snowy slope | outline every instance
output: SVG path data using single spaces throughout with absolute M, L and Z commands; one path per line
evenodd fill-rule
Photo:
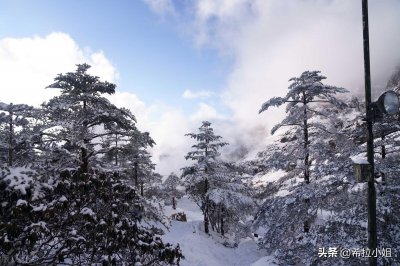
M 178 206 L 177 210 L 173 210 L 169 207 L 166 208 L 166 215 L 178 212 L 185 212 L 187 216 L 188 222 L 173 221 L 170 230 L 163 237 L 164 241 L 176 244 L 179 243 L 185 257 L 181 264 L 183 266 L 260 266 L 275 265 L 270 257 L 265 257 L 266 253 L 265 250 L 259 250 L 256 243 L 250 238 L 242 241 L 237 248 L 229 248 L 222 245 L 218 240 L 218 236 L 213 235 L 209 236 L 204 233 L 202 225 L 202 216 L 201 211 L 198 206 L 186 197 L 183 197 L 182 201 L 178 201 Z

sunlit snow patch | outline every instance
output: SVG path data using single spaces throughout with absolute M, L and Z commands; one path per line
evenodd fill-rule
M 256 187 L 264 185 L 268 183 L 274 182 L 278 180 L 283 177 L 286 173 L 285 171 L 281 170 L 277 170 L 275 171 L 271 171 L 263 175 L 256 175 L 252 182 L 254 183 L 252 184 Z

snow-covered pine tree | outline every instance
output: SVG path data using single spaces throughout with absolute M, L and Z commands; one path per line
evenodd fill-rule
M 19 165 L 25 165 L 33 162 L 35 156 L 33 147 L 38 141 L 40 134 L 40 128 L 41 122 L 38 117 L 38 110 L 30 106 L 23 104 L 6 104 L 0 102 L 0 160 L 7 161 L 8 166 Z
M 253 213 L 256 206 L 251 194 L 251 190 L 242 180 L 242 176 L 233 164 L 217 160 L 217 166 L 209 179 L 209 189 L 207 194 L 209 214 L 208 215 L 211 227 L 215 231 L 223 235 L 226 233 L 231 233 L 235 240 L 236 244 L 239 242 L 240 238 L 249 236 L 250 232 L 249 231 L 250 221 L 253 217 Z
M 397 117 L 393 117 L 390 119 L 385 119 L 379 123 L 375 123 L 374 127 L 378 127 L 378 138 L 374 140 L 375 148 L 375 167 L 377 175 L 376 182 L 377 208 L 377 230 L 379 241 L 379 246 L 389 246 L 396 250 L 400 250 L 400 205 L 398 199 L 400 196 L 399 188 L 400 184 L 399 176 L 400 172 L 399 162 L 400 158 L 400 144 L 399 140 L 400 134 L 400 126 Z M 393 258 L 386 258 L 385 262 L 388 266 Z
M 174 173 L 171 173 L 166 179 L 163 183 L 163 187 L 165 192 L 168 196 L 168 197 L 171 201 L 173 209 L 176 209 L 176 202 L 177 198 L 181 197 L 182 195 L 181 191 L 178 190 L 178 186 L 180 186 L 182 182 L 180 178 Z
M 249 191 L 241 181 L 240 176 L 235 170 L 233 166 L 223 162 L 218 159 L 219 154 L 218 149 L 229 144 L 225 142 L 221 142 L 221 136 L 215 136 L 211 123 L 207 121 L 203 121 L 198 133 L 190 133 L 186 135 L 194 139 L 198 142 L 193 146 L 193 150 L 184 157 L 197 162 L 191 166 L 184 168 L 183 177 L 184 175 L 187 190 L 191 196 L 200 207 L 204 216 L 204 224 L 205 232 L 209 234 L 209 225 L 211 225 L 211 229 L 223 234 L 229 230 L 233 233 L 237 228 L 237 224 L 240 220 L 245 224 L 247 215 L 251 214 L 254 206 L 254 202 L 249 195 Z
M 204 215 L 204 229 L 206 233 L 209 233 L 209 212 L 208 208 L 209 202 L 208 196 L 209 184 L 209 179 L 217 165 L 216 158 L 219 154 L 218 149 L 228 144 L 220 141 L 222 137 L 214 134 L 213 128 L 211 127 L 211 123 L 207 121 L 203 121 L 198 133 L 189 133 L 185 135 L 194 139 L 198 142 L 192 146 L 193 150 L 189 152 L 185 157 L 186 160 L 190 159 L 196 161 L 195 165 L 189 168 L 184 169 L 184 175 L 188 185 L 187 190 L 193 198 L 199 205 Z
M 324 123 L 329 134 L 320 133 L 309 149 L 319 153 L 312 166 L 313 176 L 318 178 L 305 187 L 289 167 L 276 181 L 267 182 L 262 194 L 264 202 L 255 220 L 255 227 L 263 233 L 260 239 L 260 246 L 269 250 L 284 265 L 296 264 L 317 265 L 366 265 L 367 258 L 352 257 L 348 259 L 318 257 L 318 248 L 327 247 L 350 248 L 367 246 L 367 219 L 366 188 L 365 184 L 356 183 L 351 158 L 355 156 L 366 157 L 365 106 L 363 102 L 354 97 L 346 101 L 346 108 L 339 108 L 333 105 L 324 110 L 329 116 L 324 119 L 319 119 L 319 123 Z M 398 202 L 393 200 L 397 195 L 398 178 L 393 177 L 398 175 L 398 149 L 395 139 L 398 139 L 398 124 L 388 117 L 376 122 L 374 127 L 376 171 L 382 176 L 376 179 L 377 189 L 377 224 L 380 246 L 391 246 L 398 250 L 399 237 Z M 256 176 L 259 180 L 264 175 L 271 176 L 278 169 L 285 169 L 285 155 L 292 139 L 289 135 L 283 133 L 278 140 L 267 147 L 257 160 L 249 165 L 257 165 L 260 172 Z M 379 264 L 383 265 L 393 263 L 398 258 L 389 258 L 379 257 Z M 305 233 L 303 225 L 299 224 L 299 220 L 307 220 L 307 233 Z M 385 132 L 383 140 L 381 134 L 382 128 Z M 381 179 L 384 172 L 385 181 Z
M 40 110 L 24 104 L 10 104 L 0 103 L 0 248 L 0 264 L 5 265 L 15 263 L 13 250 L 15 242 L 20 240 L 27 241 L 35 237 L 34 232 L 24 232 L 24 230 L 31 220 L 33 214 L 28 206 L 41 195 L 43 186 L 38 178 L 36 170 L 39 167 L 37 146 L 40 142 L 40 137 L 43 124 L 40 115 Z M 26 238 L 19 238 L 20 234 L 25 234 Z
M 78 163 L 81 173 L 88 173 L 91 166 L 90 163 L 95 163 L 96 155 L 110 152 L 110 150 L 114 150 L 114 146 L 100 146 L 101 138 L 107 136 L 126 135 L 133 134 L 137 129 L 135 125 L 136 121 L 134 116 L 126 109 L 118 108 L 101 95 L 115 93 L 115 84 L 100 81 L 98 77 L 86 73 L 90 66 L 86 64 L 77 65 L 77 72 L 69 72 L 65 74 L 60 74 L 55 78 L 55 82 L 47 87 L 61 89 L 61 95 L 53 98 L 43 105 L 44 110 L 48 115 L 48 128 L 43 134 L 46 141 L 50 141 L 58 145 L 54 152 L 58 153 L 58 157 L 62 157 L 61 155 L 68 157 L 69 162 L 64 162 L 64 167 L 69 167 L 74 168 Z
M 7 167 L 6 163 L 0 162 L 0 265 L 13 265 L 16 261 L 15 253 L 19 251 L 19 245 L 24 244 L 26 248 L 32 248 L 32 241 L 36 241 L 36 232 L 29 230 L 28 226 L 37 221 L 35 212 L 32 211 L 31 205 L 40 195 L 43 187 L 37 178 L 35 171 L 30 168 L 18 166 Z
M 148 132 L 140 133 L 142 132 L 135 132 L 135 134 L 129 137 L 129 139 L 120 145 L 119 150 L 119 155 L 124 174 L 127 178 L 133 181 L 138 191 L 140 191 L 141 196 L 144 196 L 145 184 L 150 185 L 154 180 L 153 175 L 153 171 L 155 168 L 155 164 L 151 160 L 151 156 L 147 150 L 148 147 L 152 147 L 155 143 L 153 139 L 150 136 Z
M 148 214 L 143 211 L 143 206 L 148 205 L 136 192 L 135 187 L 119 177 L 116 173 L 94 173 L 84 174 L 77 171 L 62 171 L 59 180 L 42 185 L 43 196 L 35 198 L 31 196 L 34 184 L 27 174 L 22 172 L 18 173 L 18 180 L 31 181 L 26 184 L 13 185 L 15 181 L 9 182 L 6 191 L 6 195 L 19 198 L 14 206 L 2 207 L 1 227 L 0 232 L 0 255 L 6 254 L 19 265 L 53 265 L 57 264 L 80 265 L 126 265 L 130 263 L 140 265 L 165 265 L 178 263 L 182 256 L 179 248 L 162 242 L 159 229 L 142 222 L 147 220 Z M 16 171 L 6 174 L 5 180 L 15 180 Z M 22 191 L 22 186 L 27 192 Z
M 109 149 L 104 155 L 104 160 L 109 164 L 113 164 L 115 169 L 119 169 L 118 168 L 121 164 L 121 147 L 126 141 L 126 136 L 123 135 L 118 133 L 116 129 L 112 129 L 117 132 L 113 135 L 107 135 L 103 137 L 102 142 L 102 147 L 105 148 L 109 148 Z
M 254 226 L 263 234 L 260 238 L 260 246 L 274 253 L 275 257 L 279 259 L 282 264 L 330 265 L 334 263 L 340 265 L 348 263 L 357 265 L 363 262 L 356 258 L 352 258 L 345 261 L 338 259 L 329 261 L 317 255 L 319 247 L 326 247 L 351 248 L 355 246 L 366 247 L 366 212 L 365 187 L 355 182 L 351 157 L 363 151 L 363 147 L 358 147 L 354 137 L 361 134 L 353 134 L 360 126 L 362 115 L 356 101 L 349 101 L 344 108 L 335 106 L 325 107 L 329 116 L 324 119 L 319 119 L 318 123 L 325 124 L 325 129 L 329 131 L 314 137 L 314 141 L 310 149 L 314 154 L 319 151 L 312 168 L 315 179 L 305 186 L 298 174 L 290 168 L 285 171 L 274 172 L 284 164 L 276 163 L 275 154 L 279 154 L 279 149 L 284 151 L 285 146 L 291 145 L 285 134 L 274 143 L 263 152 L 259 160 L 264 164 L 265 170 L 258 174 L 258 178 L 262 178 L 262 175 L 270 176 L 279 173 L 280 177 L 268 182 L 264 189 L 263 198 L 264 202 L 256 217 Z M 285 160 L 283 155 L 277 160 Z
M 400 250 L 400 216 L 399 209 L 400 211 L 399 201 L 395 198 L 399 198 L 400 194 L 398 188 L 400 185 L 400 181 L 398 177 L 400 172 L 399 162 L 400 158 L 400 144 L 399 140 L 400 134 L 400 114 L 390 116 L 384 114 L 382 118 L 375 121 L 373 129 L 376 177 L 377 213 L 377 229 L 379 242 L 379 246 L 390 246 L 396 250 Z M 400 92 L 400 66 L 397 66 L 390 77 L 385 88 L 387 90 L 393 90 L 398 93 Z M 399 257 L 394 258 L 383 258 L 379 263 L 387 265 L 391 265 L 394 261 L 399 262 Z
M 300 181 L 299 172 L 295 169 L 298 164 L 295 156 L 284 173 L 280 171 L 281 178 L 268 182 L 264 196 L 264 202 L 256 218 L 255 227 L 264 232 L 259 245 L 270 250 L 283 264 L 330 265 L 334 263 L 339 265 L 352 264 L 356 265 L 366 263 L 358 258 L 351 258 L 346 261 L 339 259 L 332 261 L 317 256 L 318 247 L 326 247 L 351 248 L 355 246 L 366 247 L 366 191 L 364 186 L 355 182 L 352 164 L 350 157 L 365 151 L 365 147 L 359 146 L 363 141 L 363 128 L 361 102 L 354 98 L 344 104 L 330 104 L 331 99 L 317 98 L 318 101 L 326 101 L 330 103 L 312 103 L 311 108 L 305 107 L 307 114 L 308 135 L 310 142 L 307 148 L 314 163 L 310 166 L 314 179 L 306 186 Z M 267 148 L 260 159 L 264 163 L 263 174 L 270 175 L 278 168 L 284 168 L 285 154 L 290 154 L 298 142 L 304 139 L 304 132 L 301 128 L 305 123 L 299 123 L 296 127 L 300 129 L 283 132 L 280 139 Z M 290 124 L 290 120 L 286 120 L 282 125 Z M 288 101 L 295 99 L 287 97 Z
M 286 126 L 290 127 L 287 134 L 297 142 L 298 148 L 292 154 L 303 160 L 303 164 L 299 168 L 303 170 L 304 179 L 306 183 L 310 183 L 310 167 L 314 158 L 314 154 L 310 154 L 310 145 L 312 145 L 312 138 L 310 135 L 310 129 L 314 129 L 319 132 L 326 131 L 318 121 L 310 122 L 310 119 L 320 116 L 325 116 L 315 109 L 315 104 L 327 104 L 339 106 L 344 103 L 336 98 L 334 94 L 347 92 L 346 89 L 323 84 L 322 81 L 327 78 L 321 75 L 319 71 L 305 71 L 297 78 L 291 78 L 292 83 L 288 86 L 289 91 L 285 97 L 274 97 L 264 103 L 258 113 L 263 112 L 273 106 L 280 106 L 286 104 L 286 110 L 287 116 L 278 124 L 272 128 L 271 133 L 275 133 L 280 128 Z
M 343 246 L 351 247 L 355 242 L 362 246 L 366 242 L 367 208 L 365 200 L 367 193 L 365 184 L 354 184 L 354 175 L 352 167 L 348 164 L 346 159 L 353 156 L 366 158 L 366 146 L 365 103 L 354 98 L 347 103 L 348 107 L 339 114 L 343 124 L 341 131 L 346 139 L 337 140 L 338 145 L 336 148 L 338 153 L 330 157 L 329 162 L 322 165 L 325 173 L 333 176 L 344 175 L 342 183 L 329 185 L 330 190 L 337 192 L 328 196 L 324 201 L 331 202 L 333 215 L 320 229 L 324 237 L 320 240 L 323 246 L 335 242 Z M 393 177 L 398 175 L 398 145 L 399 127 L 398 121 L 396 116 L 383 115 L 381 119 L 376 120 L 373 128 L 374 142 L 376 186 L 377 194 L 377 224 L 380 246 L 391 246 L 399 249 L 399 234 L 395 233 L 400 231 L 398 217 L 398 202 L 392 200 L 398 192 L 395 188 L 399 185 L 398 179 Z M 377 264 L 389 265 L 394 261 L 390 258 L 380 257 Z M 352 264 L 363 263 L 355 260 Z M 320 207 L 327 209 L 326 203 Z
M 149 135 L 136 130 L 134 117 L 129 111 L 117 108 L 100 95 L 104 93 L 113 93 L 115 85 L 105 82 L 101 82 L 96 78 L 85 73 L 89 65 L 78 65 L 77 73 L 60 74 L 52 86 L 63 89 L 61 95 L 44 104 L 42 113 L 46 127 L 41 134 L 39 154 L 41 165 L 34 171 L 27 171 L 23 169 L 10 169 L 2 165 L 0 184 L 1 194 L 0 247 L 0 255 L 6 255 L 20 265 L 51 265 L 61 263 L 77 265 L 106 264 L 162 265 L 179 263 L 182 256 L 179 248 L 163 243 L 159 235 L 163 231 L 153 225 L 163 219 L 154 207 L 142 197 L 131 183 L 112 167 L 108 169 L 101 157 L 115 147 L 111 145 L 102 145 L 103 137 L 116 134 L 130 136 L 146 136 L 149 144 Z M 143 146 L 142 138 L 133 139 L 137 146 Z

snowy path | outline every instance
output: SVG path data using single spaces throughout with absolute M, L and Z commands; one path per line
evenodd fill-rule
M 268 262 L 269 258 L 265 257 L 265 251 L 257 249 L 257 245 L 253 240 L 249 239 L 241 242 L 237 248 L 228 248 L 219 243 L 210 236 L 206 235 L 200 228 L 202 224 L 202 217 L 200 209 L 192 202 L 185 197 L 178 204 L 177 210 L 166 209 L 166 213 L 184 212 L 187 214 L 188 222 L 183 222 L 173 221 L 170 230 L 162 237 L 166 242 L 175 243 L 179 243 L 185 257 L 181 264 L 183 266 L 250 266 L 273 265 Z

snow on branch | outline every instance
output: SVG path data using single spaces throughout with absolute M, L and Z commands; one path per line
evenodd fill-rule
M 275 106 L 278 107 L 285 103 L 286 103 L 287 99 L 286 98 L 278 97 L 274 97 L 262 104 L 261 110 L 260 108 L 259 113 L 266 111 L 269 107 Z

